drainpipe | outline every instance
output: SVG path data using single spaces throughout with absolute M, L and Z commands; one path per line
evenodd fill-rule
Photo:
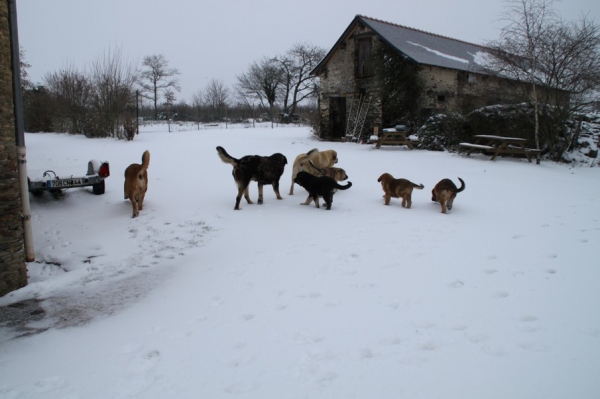
M 29 199 L 26 158 L 26 151 L 24 135 L 24 125 L 21 84 L 17 19 L 16 0 L 8 0 L 11 52 L 13 82 L 13 97 L 15 121 L 15 128 L 17 152 L 18 170 L 21 194 L 22 214 L 24 236 L 25 256 L 26 262 L 33 262 L 35 258 L 33 247 L 33 239 L 31 223 L 31 215 Z

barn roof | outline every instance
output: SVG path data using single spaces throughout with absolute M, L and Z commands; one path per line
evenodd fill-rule
M 486 57 L 490 50 L 482 46 L 388 22 L 360 15 L 357 15 L 329 52 L 311 73 L 319 74 L 343 42 L 347 40 L 357 23 L 367 27 L 384 42 L 418 64 L 435 66 L 459 70 L 486 73 L 484 66 Z

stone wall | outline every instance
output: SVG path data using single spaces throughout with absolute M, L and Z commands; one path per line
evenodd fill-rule
M 514 82 L 492 76 L 431 66 L 424 66 L 421 73 L 425 85 L 422 108 L 439 112 L 458 112 L 467 113 L 475 109 L 489 105 L 513 103 L 522 99 L 526 88 Z
M 347 111 L 349 111 L 351 98 L 358 98 L 362 93 L 368 101 L 370 98 L 369 109 L 363 129 L 363 136 L 368 136 L 372 133 L 375 126 L 381 127 L 381 102 L 374 77 L 356 78 L 357 42 L 356 36 L 363 37 L 370 34 L 369 30 L 364 27 L 357 26 L 347 37 L 344 43 L 337 50 L 327 65 L 327 70 L 320 76 L 321 89 L 319 103 L 321 118 L 321 127 L 319 137 L 327 139 L 341 138 L 339 132 L 330 132 L 330 99 L 342 97 L 346 98 Z M 376 37 L 372 36 L 373 41 L 377 41 Z
M 20 187 L 18 179 L 12 82 L 10 35 L 7 0 L 0 0 L 0 297 L 27 284 L 27 273 L 25 259 L 21 213 Z
M 354 66 L 355 44 L 353 39 L 349 38 L 338 49 L 328 64 L 327 68 L 320 77 L 321 91 L 320 90 L 319 104 L 321 119 L 320 130 L 319 135 L 321 138 L 332 139 L 343 136 L 338 132 L 332 132 L 332 126 L 330 126 L 330 120 L 331 116 L 330 111 L 334 112 L 330 107 L 330 103 L 332 99 L 336 99 L 341 97 L 346 98 L 346 104 L 349 104 L 349 100 L 356 90 L 354 82 Z

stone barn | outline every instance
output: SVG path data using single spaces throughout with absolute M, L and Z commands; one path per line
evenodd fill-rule
M 376 72 L 377 50 L 390 52 L 403 63 L 415 71 L 414 79 L 420 82 L 418 100 L 414 101 L 422 118 L 435 113 L 466 112 L 483 106 L 504 103 L 513 103 L 522 100 L 523 87 L 516 82 L 498 77 L 486 71 L 484 66 L 489 50 L 482 46 L 363 16 L 357 15 L 324 58 L 311 73 L 320 79 L 319 109 L 321 118 L 319 136 L 324 139 L 335 140 L 369 136 L 377 129 L 385 128 L 386 115 L 385 98 L 382 94 L 382 83 Z

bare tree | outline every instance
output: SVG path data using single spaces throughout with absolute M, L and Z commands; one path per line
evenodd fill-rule
M 175 68 L 168 68 L 168 62 L 163 55 L 151 55 L 144 57 L 142 65 L 144 69 L 141 73 L 140 85 L 146 93 L 149 93 L 149 98 L 153 101 L 154 107 L 154 118 L 157 119 L 157 106 L 161 91 L 165 91 L 173 89 L 180 92 L 179 80 L 175 77 L 181 73 Z
M 249 66 L 248 71 L 237 77 L 236 91 L 240 97 L 245 99 L 245 102 L 249 104 L 257 102 L 269 115 L 272 122 L 274 118 L 274 106 L 279 97 L 280 88 L 284 80 L 280 64 L 276 59 L 264 57 L 260 62 L 255 62 Z
M 166 90 L 164 95 L 165 99 L 166 112 L 166 116 L 168 127 L 168 131 L 171 132 L 171 108 L 173 105 L 175 101 L 175 95 L 173 91 L 171 90 Z
M 54 131 L 60 131 L 81 134 L 85 132 L 90 114 L 90 109 L 94 93 L 94 87 L 86 75 L 72 66 L 68 66 L 55 72 L 47 73 L 44 78 L 44 85 L 54 104 L 54 111 L 52 117 L 52 123 Z
M 570 140 L 559 136 L 563 133 L 555 126 L 564 126 L 565 121 L 585 106 L 592 91 L 597 90 L 600 84 L 600 28 L 584 15 L 578 22 L 568 23 L 562 20 L 553 9 L 554 0 L 509 0 L 505 18 L 509 23 L 501 32 L 500 39 L 488 45 L 493 51 L 493 57 L 488 67 L 500 74 L 528 84 L 530 88 L 530 98 L 534 108 L 535 122 L 534 136 L 537 148 L 540 149 L 540 139 L 544 139 L 553 157 L 560 159 Z M 540 115 L 551 115 L 548 126 L 541 125 Z
M 20 74 L 22 90 L 24 91 L 33 89 L 33 83 L 29 79 L 28 69 L 32 66 L 25 59 L 25 51 L 21 46 L 19 50 Z
M 213 120 L 217 118 L 219 119 L 222 117 L 221 112 L 226 109 L 227 104 L 230 96 L 228 87 L 221 81 L 216 79 L 212 79 L 209 83 L 204 90 L 204 94 L 203 98 L 206 106 L 211 112 Z
M 198 126 L 198 129 L 200 129 L 201 113 L 201 109 L 203 105 L 204 101 L 204 96 L 202 90 L 199 89 L 196 93 L 193 94 L 192 99 L 192 105 L 194 108 L 195 112 L 195 116 L 196 122 Z
M 306 99 L 315 96 L 318 90 L 318 79 L 310 74 L 310 73 L 322 59 L 326 55 L 326 50 L 314 45 L 303 43 L 297 43 L 287 53 L 282 56 L 276 58 L 282 70 L 281 96 L 283 113 L 287 115 L 295 114 L 297 105 Z
M 94 61 L 90 69 L 91 81 L 94 86 L 93 106 L 96 116 L 94 123 L 86 134 L 98 137 L 110 135 L 118 135 L 119 123 L 119 116 L 123 115 L 129 103 L 134 101 L 135 91 L 134 86 L 137 80 L 137 73 L 135 65 L 123 59 L 120 48 L 112 50 L 110 49 L 105 52 Z
M 501 32 L 500 39 L 495 43 L 491 43 L 497 63 L 495 69 L 511 78 L 527 82 L 531 85 L 531 99 L 534 105 L 535 113 L 535 137 L 536 147 L 540 149 L 539 130 L 539 104 L 536 78 L 538 74 L 539 62 L 543 48 L 544 37 L 548 34 L 549 25 L 557 21 L 557 17 L 552 7 L 556 0 L 507 0 L 508 8 L 503 18 L 509 23 Z

